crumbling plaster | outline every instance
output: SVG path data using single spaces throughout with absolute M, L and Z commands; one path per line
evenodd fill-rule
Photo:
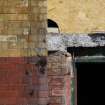
M 59 33 L 48 33 L 46 37 L 47 37 L 47 47 L 49 51 L 55 51 L 53 50 L 57 51 L 55 50 L 65 51 L 67 47 L 94 47 L 101 46 L 99 47 L 104 46 L 105 46 L 105 34 L 103 33 L 91 35 L 92 34 L 73 34 Z

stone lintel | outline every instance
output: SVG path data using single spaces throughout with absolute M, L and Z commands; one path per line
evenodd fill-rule
M 98 33 L 82 34 L 74 34 L 58 33 L 48 33 L 47 36 L 47 46 L 49 51 L 58 51 L 58 50 L 62 51 L 66 50 L 67 47 L 101 47 L 105 46 L 105 33 Z

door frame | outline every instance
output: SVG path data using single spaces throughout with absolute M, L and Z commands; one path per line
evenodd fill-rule
M 83 56 L 79 57 L 76 57 L 72 60 L 73 64 L 74 78 L 74 83 L 75 81 L 74 85 L 75 83 L 74 90 L 74 97 L 75 101 L 74 99 L 74 105 L 77 105 L 77 97 L 78 99 L 77 94 L 77 69 L 75 64 L 78 63 L 82 63 L 80 62 L 87 63 L 93 63 L 91 62 L 96 63 L 101 63 L 99 62 L 104 63 L 105 63 L 105 56 Z M 73 105 L 73 104 L 72 103 L 72 105 Z

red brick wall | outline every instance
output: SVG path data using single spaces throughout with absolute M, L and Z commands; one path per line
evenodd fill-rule
M 38 58 L 36 57 L 28 58 L 20 57 L 1 57 L 0 60 L 0 105 L 38 105 L 36 104 L 42 105 L 46 105 L 48 100 L 48 91 L 47 80 L 47 76 L 46 71 L 43 75 L 39 70 L 39 66 L 37 64 Z
M 69 72 L 70 68 L 69 70 L 68 66 L 67 62 L 68 63 L 66 54 L 65 54 L 61 52 L 57 52 L 49 54 L 48 61 L 48 78 L 49 94 L 49 104 L 52 105 L 70 105 L 70 70 Z

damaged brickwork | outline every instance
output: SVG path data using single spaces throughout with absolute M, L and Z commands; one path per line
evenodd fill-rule
M 46 30 L 47 26 L 46 22 L 47 18 L 47 4 L 46 0 L 0 0 L 0 81 L 0 105 L 70 105 L 71 101 L 71 79 L 73 75 L 72 68 L 71 59 L 71 55 L 67 54 L 66 48 L 71 46 L 75 47 L 84 46 L 82 47 L 104 46 L 105 44 L 105 39 L 104 34 L 100 36 L 95 36 L 94 34 L 94 37 L 88 34 L 70 34 L 50 33 L 48 34 L 46 39 Z M 48 49 L 50 51 L 60 51 L 62 52 L 57 52 L 49 53 L 48 59 L 47 58 L 47 47 Z M 47 46 L 46 45 L 46 41 L 47 39 Z M 48 60 L 48 64 L 47 65 L 47 60 Z M 47 72 L 47 68 L 48 66 L 48 70 Z
M 47 23 L 46 25 L 47 11 L 47 4 L 46 0 L 0 0 L 0 105 L 46 105 L 48 102 L 48 92 L 47 79 L 46 64 L 41 65 L 39 62 L 44 61 L 46 61 L 47 52 L 46 47 L 46 29 Z
M 105 55 L 103 55 L 104 48 L 105 44 L 105 33 L 100 33 L 82 34 L 74 34 L 56 33 L 48 33 L 47 36 L 47 44 L 49 52 L 51 52 L 48 57 L 48 79 L 49 93 L 50 101 L 49 101 L 51 105 L 77 105 L 77 86 L 76 82 L 77 80 L 75 68 L 75 62 L 105 62 Z M 69 56 L 71 60 L 70 61 L 72 62 L 68 62 L 69 58 Z M 66 71 L 67 69 L 68 68 L 69 68 L 70 72 Z M 71 53 L 71 55 L 67 56 L 68 52 L 69 54 Z M 91 51 L 93 55 L 93 56 L 90 55 Z M 71 49 L 73 52 L 69 52 Z M 76 52 L 78 54 L 75 56 Z M 68 63 L 68 66 L 67 65 Z M 58 88 L 59 87 L 61 88 Z
M 70 54 L 60 51 L 56 52 L 49 53 L 48 60 L 48 80 L 49 96 L 49 105 L 70 105 L 71 101 L 70 98 L 71 100 L 71 88 L 70 86 L 72 74 L 72 59 Z

